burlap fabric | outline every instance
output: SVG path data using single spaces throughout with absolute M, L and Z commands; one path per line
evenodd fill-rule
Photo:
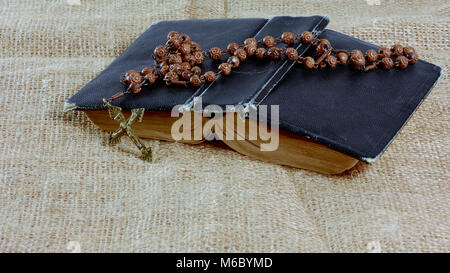
M 373 0 L 343 1 L 212 1 L 140 1 L 82 1 L 78 6 L 76 0 L 42 1 L 1 1 L 0 20 L 0 220 L 0 252 L 69 252 L 68 248 L 84 252 L 201 251 L 224 252 L 243 251 L 277 252 L 281 251 L 382 252 L 448 252 L 450 247 L 449 152 L 449 22 L 450 5 L 448 1 L 398 1 Z M 147 140 L 156 152 L 156 163 L 150 164 L 137 159 L 138 152 L 128 139 L 112 148 L 104 144 L 107 135 L 93 125 L 82 112 L 61 113 L 63 102 L 102 70 L 155 20 L 234 17 L 268 17 L 274 15 L 308 15 L 327 14 L 331 20 L 330 28 L 376 44 L 391 45 L 394 41 L 415 46 L 422 58 L 444 68 L 444 76 L 388 149 L 375 165 L 360 164 L 354 169 L 341 176 L 329 176 L 257 161 L 241 155 L 220 145 L 204 144 L 194 146 Z

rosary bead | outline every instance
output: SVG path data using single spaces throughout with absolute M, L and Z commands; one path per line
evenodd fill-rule
M 305 57 L 302 63 L 304 68 L 310 70 L 314 68 L 315 66 L 315 61 L 312 57 L 308 56 L 309 57 Z
M 188 62 L 191 66 L 195 64 L 195 59 L 193 55 L 192 54 L 188 54 L 183 56 L 183 60 L 184 62 Z
M 266 56 L 267 50 L 264 48 L 258 48 L 255 53 L 256 58 L 259 60 L 265 59 L 263 58 Z
M 181 74 L 182 78 L 186 80 L 190 80 L 190 78 L 191 78 L 193 74 L 192 75 L 191 71 L 187 70 L 184 70 Z
M 282 42 L 287 45 L 290 45 L 294 43 L 295 39 L 295 34 L 291 32 L 283 32 L 282 36 L 281 37 Z
M 201 51 L 196 51 L 191 55 L 193 55 L 195 63 L 196 64 L 202 64 L 204 60 L 205 57 Z
M 178 74 L 172 71 L 171 71 L 167 73 L 164 78 L 164 81 L 166 81 L 166 84 L 169 85 L 175 81 L 178 81 L 179 79 Z
M 257 47 L 258 43 L 256 39 L 254 38 L 247 38 L 246 40 L 245 38 L 244 45 L 247 46 L 252 46 Z
M 318 44 L 316 48 L 316 53 L 317 55 L 321 55 L 332 49 L 331 43 L 326 39 L 320 39 Z
M 166 65 L 162 65 L 160 69 L 160 73 L 163 75 L 165 75 L 170 71 L 170 67 L 169 66 L 165 64 Z
M 192 41 L 190 42 L 191 46 L 191 51 L 201 51 L 202 49 L 202 47 L 197 43 Z
M 200 67 L 199 66 L 195 66 L 191 68 L 191 72 L 195 75 L 200 75 L 202 71 Z
M 281 56 L 280 49 L 275 47 L 272 47 L 267 50 L 267 57 L 271 60 L 278 60 Z
M 191 70 L 191 65 L 187 62 L 182 62 L 180 65 L 180 67 L 182 71 L 187 70 Z
M 353 50 L 350 57 L 350 63 L 352 68 L 356 70 L 363 70 L 366 62 L 364 57 L 361 51 L 357 50 Z
M 221 63 L 218 68 L 221 73 L 226 76 L 229 75 L 230 75 L 231 71 L 231 65 L 228 63 Z
M 296 49 L 295 51 L 295 48 L 290 47 L 286 49 L 285 54 L 286 58 L 292 61 L 293 61 L 297 60 L 298 56 L 298 53 Z
M 229 57 L 227 61 L 231 66 L 232 68 L 236 68 L 239 67 L 240 63 L 240 61 L 238 57 L 236 56 L 232 56 L 230 57 Z
M 239 58 L 240 61 L 244 61 L 247 57 L 246 51 L 244 49 L 240 48 L 236 50 L 234 54 L 235 56 Z
M 190 43 L 191 41 L 191 39 L 189 35 L 185 34 L 181 34 L 180 37 L 183 43 L 184 42 Z
M 166 45 L 172 50 L 177 50 L 180 46 L 182 43 L 181 38 L 180 40 L 179 36 L 175 36 L 171 37 L 167 42 Z
M 138 71 L 134 70 L 129 70 L 125 75 L 125 77 L 126 83 L 131 84 L 136 84 L 140 85 L 142 83 L 143 79 L 142 75 Z
M 156 70 L 154 68 L 150 67 L 145 67 L 141 72 L 144 78 L 145 81 L 146 79 L 148 83 L 151 84 L 155 83 L 155 82 L 158 78 L 158 74 Z
M 227 47 L 228 52 L 232 55 L 233 55 L 235 51 L 239 48 L 239 45 L 236 43 L 229 43 Z
M 417 62 L 418 58 L 418 57 L 417 53 L 416 53 L 414 48 L 410 46 L 407 46 L 403 48 L 403 54 L 409 59 L 409 63 L 414 64 Z
M 334 69 L 337 65 L 337 58 L 335 57 L 336 56 L 330 55 L 325 59 L 325 63 L 332 69 Z
M 167 40 L 169 40 L 173 37 L 179 36 L 179 33 L 175 31 L 170 31 L 167 36 Z
M 154 56 L 159 59 L 160 59 L 166 56 L 167 54 L 167 49 L 163 46 L 160 45 L 158 46 L 154 49 Z
M 249 45 L 248 47 L 247 44 L 244 48 L 246 52 L 247 56 L 251 57 L 252 56 L 254 55 L 257 49 L 257 47 L 253 45 Z
M 394 66 L 393 60 L 389 57 L 384 57 L 379 64 L 379 66 L 383 69 L 388 71 L 389 70 Z
M 220 60 L 220 59 L 222 55 L 222 51 L 221 49 L 217 47 L 214 47 L 209 50 L 209 55 L 212 60 L 216 61 Z
M 409 61 L 409 59 L 407 57 L 403 56 L 398 56 L 396 59 L 395 66 L 401 69 L 406 69 L 408 65 Z
M 200 79 L 199 75 L 194 75 L 189 79 L 189 82 L 193 87 L 197 87 L 201 85 L 202 83 L 201 79 Z
M 336 55 L 339 64 L 344 65 L 347 63 L 348 59 L 348 54 L 344 52 L 341 52 L 337 54 L 337 57 Z
M 191 50 L 191 46 L 190 43 L 186 42 L 184 42 L 179 48 L 179 52 L 183 55 L 185 55 L 190 54 Z
M 269 48 L 274 46 L 275 44 L 275 38 L 272 36 L 268 35 L 263 38 L 263 42 L 264 46 L 269 47 Z
M 176 64 L 171 64 L 169 67 L 169 71 L 174 72 L 178 74 L 181 74 L 182 70 L 181 68 L 181 64 L 179 63 L 174 63 Z
M 133 93 L 139 93 L 141 90 L 141 86 L 140 84 L 132 83 L 129 86 L 129 90 Z
M 212 71 L 207 71 L 204 75 L 204 77 L 205 81 L 209 83 L 215 81 L 215 80 L 217 76 L 215 75 L 217 74 Z
M 394 44 L 391 49 L 392 53 L 394 56 L 398 56 L 402 55 L 403 51 L 403 47 L 402 46 L 398 44 Z
M 371 62 L 375 62 L 378 58 L 378 52 L 375 50 L 371 49 L 366 51 L 366 55 L 367 61 Z
M 308 31 L 304 31 L 301 36 L 301 42 L 304 44 L 308 44 L 312 43 L 312 42 L 314 39 L 314 37 L 312 33 Z
M 380 58 L 389 58 L 391 55 L 392 54 L 390 49 L 385 47 L 383 47 L 379 49 L 379 52 Z
M 180 55 L 176 54 L 171 54 L 173 55 L 170 55 L 169 59 L 169 63 L 172 64 L 177 63 L 181 63 L 182 61 L 182 57 Z

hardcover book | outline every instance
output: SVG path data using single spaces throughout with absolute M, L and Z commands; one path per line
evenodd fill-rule
M 114 101 L 114 105 L 120 106 L 128 116 L 131 109 L 146 108 L 142 123 L 134 123 L 133 127 L 139 137 L 174 141 L 173 126 L 179 119 L 171 113 L 177 107 L 190 114 L 193 120 L 199 117 L 200 121 L 197 125 L 202 127 L 215 117 L 202 114 L 208 106 L 215 105 L 225 110 L 228 106 L 245 109 L 242 115 L 228 110 L 215 124 L 214 133 L 231 148 L 241 153 L 263 160 L 290 166 L 309 169 L 324 173 L 340 173 L 352 167 L 359 161 L 374 163 L 405 124 L 436 83 L 441 74 L 441 68 L 422 60 L 404 70 L 393 69 L 389 71 L 379 69 L 366 73 L 339 66 L 332 70 L 305 70 L 293 61 L 284 58 L 274 61 L 259 61 L 249 58 L 228 77 L 219 76 L 214 82 L 202 84 L 199 88 L 160 84 L 144 88 L 138 95 L 124 96 Z M 335 49 L 358 50 L 378 49 L 380 47 L 326 28 L 329 18 L 322 16 L 300 17 L 278 16 L 270 18 L 185 20 L 156 22 L 100 74 L 69 99 L 65 105 L 65 110 L 83 110 L 91 120 L 103 130 L 112 131 L 117 130 L 117 123 L 110 118 L 103 103 L 103 98 L 108 98 L 125 88 L 119 80 L 121 75 L 131 69 L 139 70 L 155 64 L 152 55 L 154 47 L 164 43 L 168 32 L 174 30 L 180 33 L 186 33 L 206 50 L 213 47 L 226 48 L 231 41 L 242 43 L 248 36 L 260 40 L 267 35 L 276 36 L 286 31 L 298 33 L 309 30 L 319 39 L 328 39 Z M 266 118 L 268 132 L 274 129 L 269 123 L 279 125 L 277 149 L 265 151 L 260 147 L 268 140 L 259 135 L 255 139 L 225 126 L 228 121 L 244 128 L 263 126 L 255 121 L 255 115 L 249 115 L 252 109 L 257 112 L 265 106 L 268 110 Z M 297 43 L 293 45 L 301 56 L 310 56 L 313 48 L 308 45 Z M 202 65 L 203 70 L 217 70 L 217 64 L 208 58 Z M 178 140 L 188 143 L 198 143 L 209 137 Z M 277 121 L 271 120 L 273 116 L 273 105 L 278 106 Z M 196 107 L 201 100 L 200 109 Z

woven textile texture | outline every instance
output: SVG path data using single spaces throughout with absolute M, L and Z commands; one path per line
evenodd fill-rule
M 448 252 L 450 248 L 450 181 L 449 82 L 449 25 L 450 3 L 446 1 L 393 1 L 381 0 L 331 1 L 172 1 L 94 1 L 60 0 L 56 1 L 0 0 L 0 198 L 0 252 L 68 252 L 72 250 L 86 252 L 170 252 L 175 251 L 248 252 L 252 251 L 269 252 Z M 443 67 L 444 76 L 380 159 L 373 166 L 359 163 L 355 169 L 338 176 L 329 176 L 254 160 L 219 145 L 208 143 L 194 146 L 153 140 L 144 140 L 156 151 L 156 161 L 152 164 L 139 160 L 137 150 L 127 138 L 118 146 L 110 147 L 105 144 L 106 134 L 93 125 L 82 112 L 62 113 L 64 101 L 98 74 L 153 22 L 159 20 L 200 18 L 269 17 L 273 15 L 309 15 L 326 14 L 331 18 L 330 28 L 376 44 L 391 46 L 395 42 L 415 46 L 421 58 Z

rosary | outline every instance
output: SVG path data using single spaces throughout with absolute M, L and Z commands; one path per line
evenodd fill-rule
M 179 85 L 187 87 L 198 87 L 204 83 L 213 83 L 219 75 L 227 76 L 250 56 L 260 60 L 278 60 L 283 56 L 288 60 L 298 62 L 305 70 L 322 69 L 333 69 L 339 65 L 349 65 L 352 69 L 367 72 L 379 68 L 389 71 L 393 68 L 406 69 L 409 64 L 414 65 L 419 59 L 414 47 L 395 44 L 390 48 L 382 47 L 377 51 L 373 49 L 367 50 L 364 55 L 361 51 L 356 49 L 349 52 L 343 49 L 334 49 L 329 40 L 315 38 L 311 32 L 306 31 L 301 34 L 292 32 L 285 32 L 278 38 L 269 35 L 258 41 L 254 38 L 246 38 L 243 44 L 229 43 L 226 50 L 215 47 L 210 48 L 208 52 L 203 52 L 201 46 L 195 42 L 186 34 L 180 34 L 174 30 L 167 34 L 167 41 L 165 45 L 160 45 L 155 48 L 152 56 L 155 62 L 154 67 L 146 67 L 140 71 L 131 70 L 120 77 L 121 83 L 125 85 L 127 89 L 114 95 L 109 99 L 103 101 L 109 112 L 110 117 L 120 123 L 120 128 L 110 135 L 109 142 L 113 144 L 118 142 L 121 136 L 127 134 L 143 154 L 144 159 L 152 160 L 151 149 L 146 147 L 135 134 L 131 127 L 134 122 L 142 120 L 145 108 L 133 109 L 131 117 L 127 120 L 121 112 L 122 108 L 109 104 L 114 100 L 130 93 L 136 94 L 142 91 L 142 87 L 155 84 L 160 77 L 168 85 Z M 293 45 L 297 40 L 303 44 L 315 46 L 314 56 L 301 57 L 296 49 L 292 47 L 275 47 L 281 43 L 287 46 Z M 220 62 L 223 56 L 229 54 L 227 61 L 219 64 L 217 72 L 207 71 L 203 74 L 200 66 L 207 56 L 216 62 Z

